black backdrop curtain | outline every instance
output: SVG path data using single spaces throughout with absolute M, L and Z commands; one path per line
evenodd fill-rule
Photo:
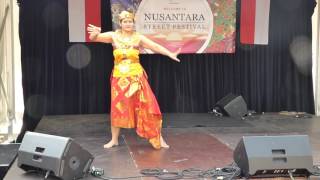
M 243 45 L 239 43 L 240 9 L 241 0 L 237 0 L 237 25 L 236 54 L 188 54 L 180 55 L 181 63 L 177 63 L 162 55 L 141 55 L 141 61 L 149 77 L 149 81 L 159 102 L 162 112 L 207 112 L 220 99 L 229 93 L 241 94 L 247 103 L 249 109 L 259 112 L 275 112 L 283 110 L 294 111 L 314 112 L 314 107 L 311 70 L 311 18 L 315 4 L 315 0 L 272 0 L 270 10 L 269 45 Z M 112 49 L 111 45 L 98 43 L 78 44 L 68 42 L 68 15 L 67 0 L 21 0 L 19 29 L 22 55 L 21 60 L 25 109 L 23 130 L 33 130 L 43 115 L 102 113 L 109 113 L 110 103 L 110 90 L 109 79 L 113 64 Z M 102 0 L 102 31 L 111 31 L 111 16 L 109 0 Z M 303 61 L 295 61 L 290 52 L 290 47 L 294 48 L 293 52 L 297 52 Z M 296 45 L 291 44 L 298 41 Z

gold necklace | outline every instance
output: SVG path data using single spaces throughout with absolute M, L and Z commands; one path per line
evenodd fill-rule
M 134 34 L 133 34 L 129 36 L 125 36 L 120 32 L 119 31 L 117 39 L 118 45 L 121 48 L 127 49 L 133 47 L 135 39 L 134 36 Z

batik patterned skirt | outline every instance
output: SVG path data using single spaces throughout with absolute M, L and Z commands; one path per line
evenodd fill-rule
M 148 139 L 154 148 L 159 149 L 161 148 L 160 139 L 162 124 L 162 117 L 160 109 L 156 99 L 148 83 L 146 75 L 144 71 L 142 74 L 125 77 L 111 77 L 111 125 L 115 127 L 124 128 L 136 128 L 136 131 L 139 136 Z

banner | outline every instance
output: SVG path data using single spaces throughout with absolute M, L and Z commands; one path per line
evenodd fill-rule
M 68 0 L 68 5 L 69 33 L 69 41 L 72 42 L 89 42 L 89 36 L 86 29 L 88 24 L 93 24 L 97 26 L 101 26 L 101 7 L 100 0 Z
M 270 0 L 242 0 L 241 2 L 241 6 L 240 29 L 240 42 L 244 44 L 261 44 L 265 45 L 268 44 L 269 26 L 269 18 L 270 4 Z
M 123 10 L 127 10 L 135 13 L 136 27 L 135 25 L 136 31 L 144 35 L 150 39 L 172 51 L 174 51 L 181 47 L 181 53 L 234 53 L 235 49 L 235 33 L 236 11 L 236 0 L 152 0 L 111 0 L 111 5 L 113 28 L 115 30 L 119 28 L 118 14 Z M 142 53 L 151 53 L 153 52 L 147 49 L 141 49 Z

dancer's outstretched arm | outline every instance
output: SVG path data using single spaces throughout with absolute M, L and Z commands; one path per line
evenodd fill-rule
M 91 24 L 89 24 L 87 28 L 88 32 L 90 35 L 89 34 L 89 39 L 96 42 L 111 43 L 112 43 L 112 36 L 114 32 L 111 31 L 107 32 L 101 33 L 101 28 L 93 25 Z
M 181 50 L 181 48 L 174 52 L 170 52 L 169 50 L 162 46 L 151 40 L 145 36 L 144 35 L 140 35 L 141 37 L 141 45 L 145 48 L 149 49 L 155 52 L 159 53 L 163 55 L 165 55 L 178 62 L 180 62 L 180 61 L 177 57 Z

